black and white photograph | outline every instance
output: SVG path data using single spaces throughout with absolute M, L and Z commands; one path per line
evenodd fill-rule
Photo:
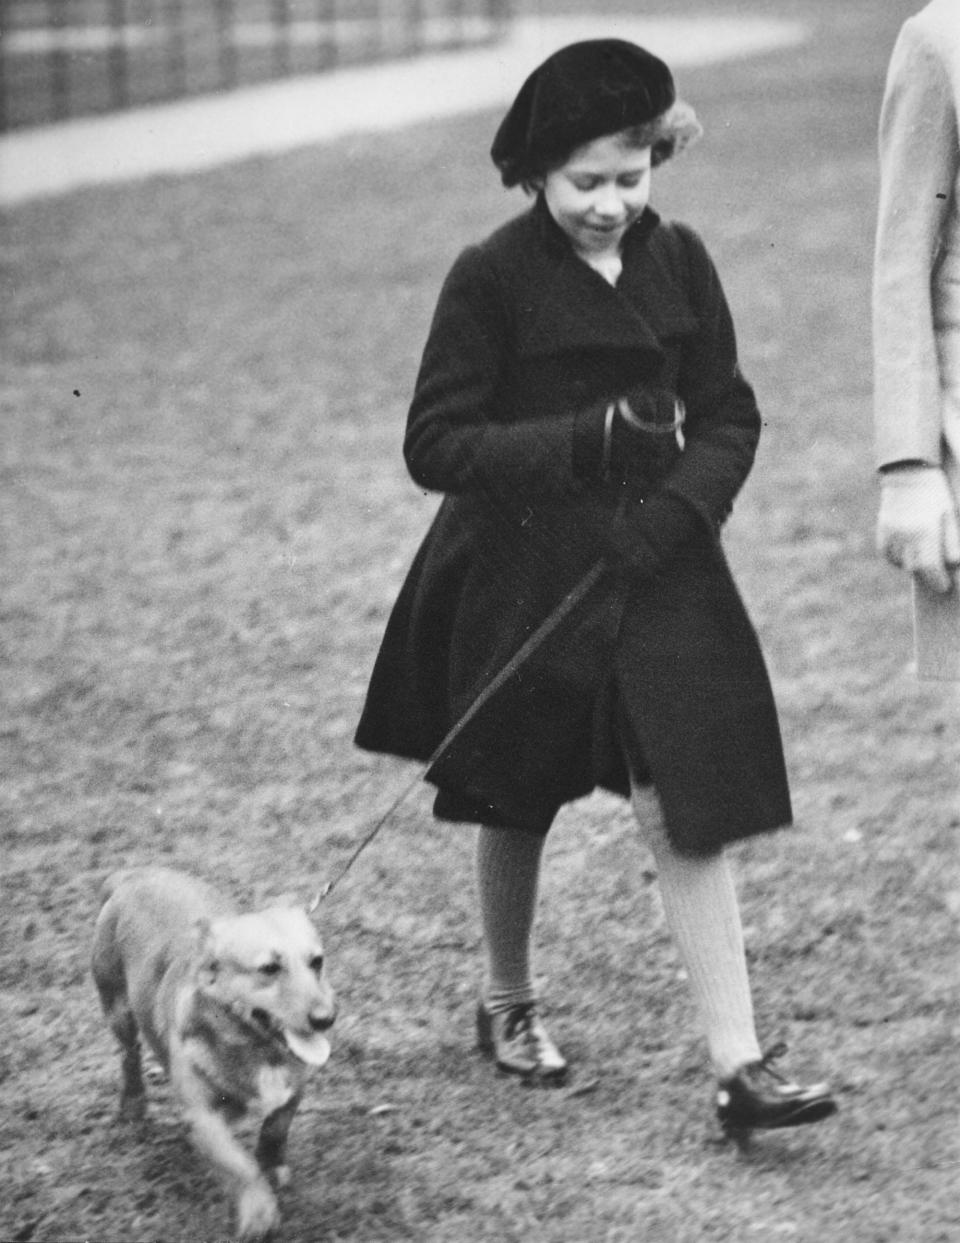
M 0 0 L 0 1243 L 953 1243 L 957 1235 L 960 1103 L 960 0 Z

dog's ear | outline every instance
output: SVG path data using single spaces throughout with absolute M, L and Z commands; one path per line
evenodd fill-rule
M 271 900 L 271 908 L 286 908 L 304 911 L 309 918 L 313 916 L 319 905 L 321 896 L 319 892 L 313 894 L 307 901 L 303 901 L 299 896 L 293 893 L 284 893 Z

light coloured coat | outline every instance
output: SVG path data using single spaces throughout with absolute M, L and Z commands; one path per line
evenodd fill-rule
M 947 468 L 959 496 L 960 424 L 960 105 L 960 3 L 956 0 L 934 0 L 904 23 L 890 61 L 880 121 L 881 182 L 875 257 L 873 311 L 876 447 L 879 466 L 912 459 Z

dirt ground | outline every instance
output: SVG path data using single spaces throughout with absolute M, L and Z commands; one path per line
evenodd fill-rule
M 152 1083 L 150 1117 L 132 1127 L 116 1124 L 118 1062 L 88 975 L 89 942 L 101 880 L 117 866 L 161 860 L 215 880 L 244 904 L 292 891 L 306 899 L 337 871 L 377 815 L 414 781 L 397 814 L 319 911 L 341 1007 L 332 1056 L 294 1124 L 280 1238 L 295 1243 L 392 1241 L 586 1243 L 779 1240 L 944 1243 L 956 1238 L 958 1075 L 957 971 L 960 690 L 913 678 L 907 587 L 873 555 L 874 482 L 870 447 L 869 266 L 875 191 L 874 135 L 884 64 L 908 3 L 785 4 L 815 29 L 804 47 L 683 75 L 708 132 L 700 148 L 657 176 L 656 205 L 701 230 L 721 270 L 767 423 L 757 466 L 731 521 L 725 542 L 769 659 L 791 772 L 797 828 L 735 850 L 762 1040 L 787 1039 L 795 1073 L 830 1078 L 842 1112 L 823 1127 L 762 1137 L 745 1156 L 722 1143 L 711 1114 L 712 1082 L 685 985 L 664 927 L 652 865 L 637 846 L 626 806 L 598 795 L 564 811 L 549 842 L 537 960 L 551 1025 L 576 1069 L 567 1089 L 534 1093 L 497 1078 L 472 1050 L 472 1016 L 480 972 L 470 832 L 437 826 L 417 770 L 354 750 L 351 739 L 378 639 L 405 568 L 437 502 L 406 479 L 399 450 L 406 404 L 439 282 L 458 250 L 523 205 L 498 187 L 485 157 L 495 117 L 473 117 L 149 184 L 92 191 L 9 213 L 3 225 L 2 531 L 0 785 L 0 1239 L 38 1243 L 226 1240 L 231 1226 L 222 1192 L 192 1153 L 164 1082 Z

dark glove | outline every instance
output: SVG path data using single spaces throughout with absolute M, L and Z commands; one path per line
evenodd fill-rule
M 681 498 L 666 492 L 656 492 L 644 498 L 634 497 L 620 509 L 610 533 L 610 543 L 619 561 L 632 573 L 643 578 L 652 577 L 666 567 L 701 526 L 701 520 L 695 511 Z
M 639 384 L 623 396 L 611 402 L 591 407 L 576 417 L 574 429 L 574 471 L 577 477 L 591 479 L 641 477 L 652 483 L 661 480 L 677 459 L 683 447 L 683 406 L 671 391 Z

